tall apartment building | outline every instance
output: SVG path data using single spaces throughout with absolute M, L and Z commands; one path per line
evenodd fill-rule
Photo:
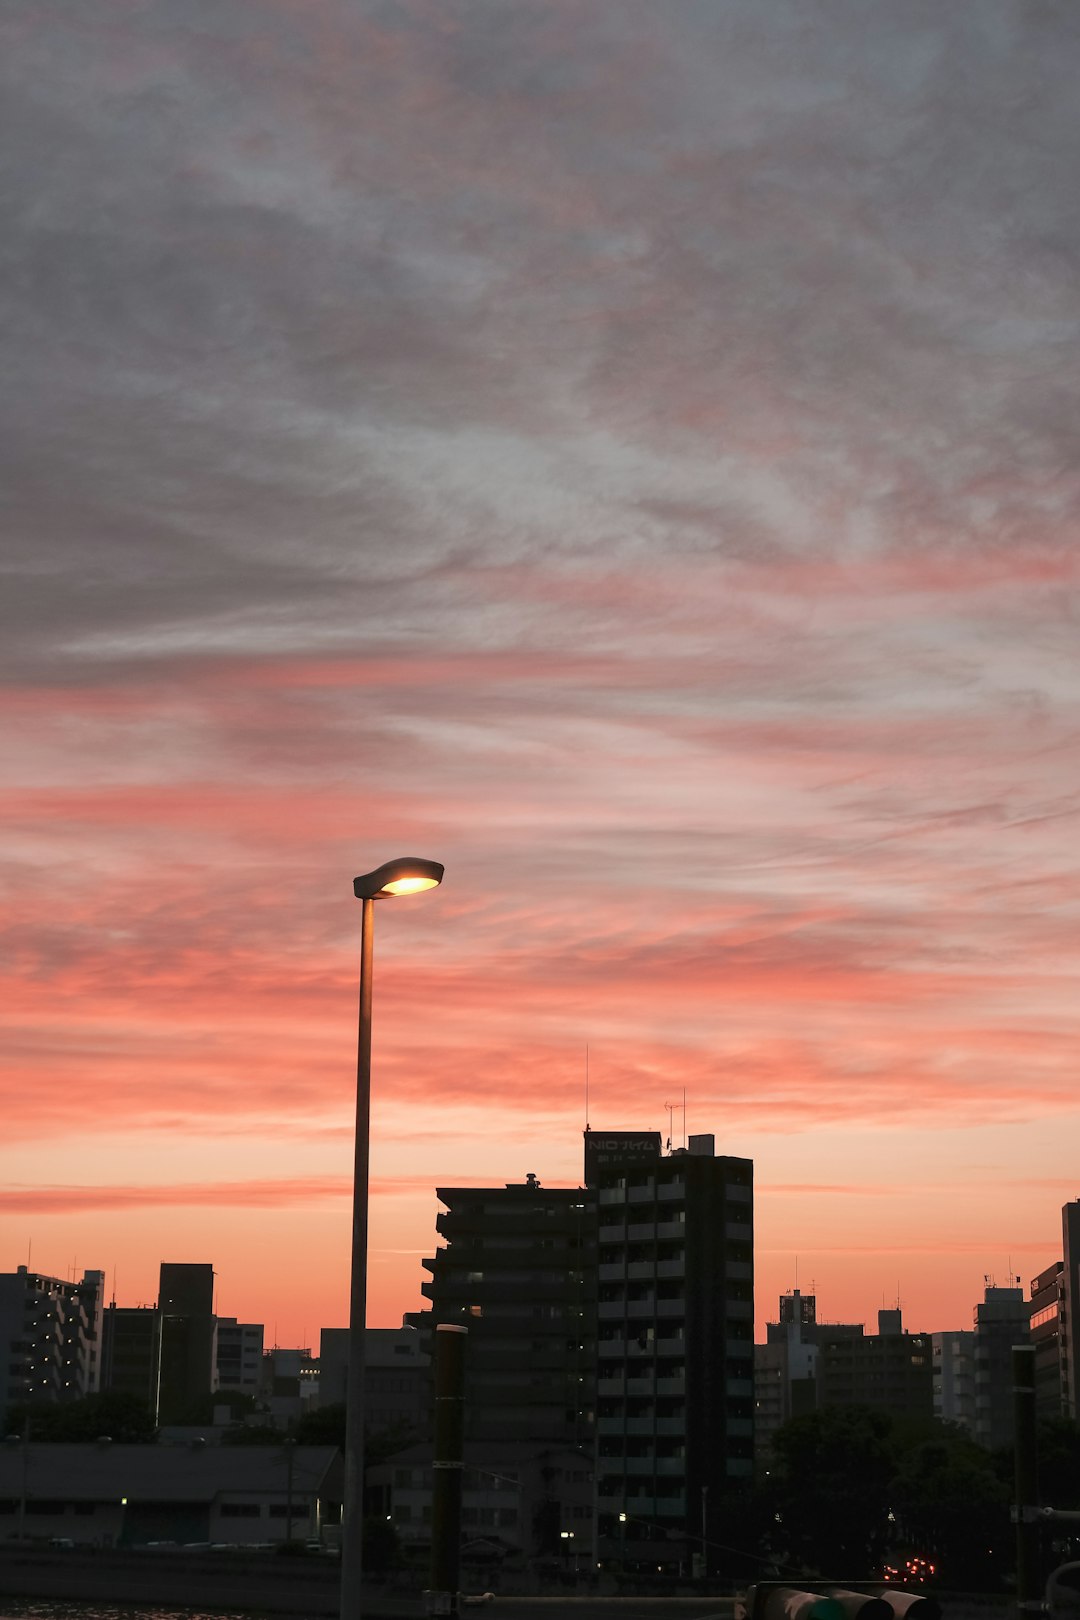
M 427 1334 L 433 1324 L 450 1322 L 467 1325 L 465 1430 L 467 1442 L 480 1447 L 496 1442 L 527 1447 L 579 1448 L 591 1454 L 593 1433 L 592 1380 L 594 1345 L 594 1236 L 590 1201 L 582 1190 L 544 1188 L 531 1173 L 524 1183 L 497 1188 L 438 1188 L 437 1195 L 445 1207 L 435 1224 L 446 1245 L 423 1264 L 432 1275 L 421 1285 L 431 1309 L 408 1316 L 407 1321 Z
M 975 1336 L 972 1330 L 949 1330 L 931 1334 L 933 1366 L 933 1408 L 935 1419 L 959 1425 L 973 1435 L 975 1428 Z
M 1065 1409 L 1063 1382 L 1063 1342 L 1067 1333 L 1067 1311 L 1065 1299 L 1064 1261 L 1058 1260 L 1045 1268 L 1031 1280 L 1029 1307 L 1029 1341 L 1034 1350 L 1034 1366 L 1036 1411 L 1039 1416 L 1061 1417 Z
M 589 1132 L 585 1144 L 585 1182 L 597 1201 L 597 1492 L 601 1554 L 654 1559 L 661 1564 L 683 1559 L 721 1524 L 725 1497 L 748 1484 L 753 1468 L 753 1166 L 751 1160 L 716 1156 L 712 1135 L 690 1136 L 688 1148 L 663 1156 L 659 1132 Z
M 19 1266 L 15 1272 L 0 1275 L 0 1406 L 5 1410 L 22 1402 L 56 1404 L 94 1392 L 99 1374 L 97 1334 L 104 1279 L 100 1271 L 87 1271 L 80 1282 L 69 1282 Z
M 195 1405 L 214 1390 L 216 1377 L 216 1319 L 213 1313 L 214 1274 L 212 1264 L 163 1262 L 160 1267 L 158 1311 L 160 1318 L 160 1369 L 158 1418 L 164 1424 L 184 1423 Z
M 526 1500 L 541 1492 L 532 1520 L 542 1527 L 535 1550 L 565 1554 L 570 1543 L 593 1559 L 676 1567 L 700 1547 L 703 1513 L 719 1528 L 727 1495 L 748 1486 L 753 1467 L 753 1168 L 750 1160 L 715 1156 L 712 1136 L 690 1137 L 690 1147 L 664 1156 L 659 1132 L 586 1132 L 584 1187 L 545 1189 L 535 1175 L 501 1188 L 439 1188 L 438 1230 L 446 1244 L 425 1264 L 432 1276 L 422 1287 L 432 1307 L 406 1319 L 425 1333 L 435 1321 L 467 1325 L 465 1433 L 467 1464 L 516 1484 Z
M 1011 1446 L 1014 1435 L 1012 1353 L 1013 1346 L 1029 1343 L 1029 1306 L 1020 1286 L 996 1287 L 987 1280 L 983 1302 L 974 1309 L 975 1379 L 975 1438 L 989 1450 Z
M 1063 1236 L 1063 1269 L 1064 1309 L 1061 1336 L 1061 1374 L 1062 1406 L 1064 1414 L 1075 1422 L 1080 1421 L 1080 1199 L 1062 1206 Z
M 101 1361 L 101 1386 L 104 1390 L 131 1395 L 144 1402 L 155 1424 L 158 1420 L 161 1367 L 161 1340 L 159 1311 L 153 1306 L 119 1307 L 113 1301 L 104 1310 Z

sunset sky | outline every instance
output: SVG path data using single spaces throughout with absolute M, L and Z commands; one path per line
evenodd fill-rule
M 1060 1205 L 1080 1195 L 1080 114 L 1080 9 L 1047 1 L 825 0 L 10 0 L 0 24 L 4 256 L 2 697 L 3 1061 L 0 1270 L 102 1267 L 122 1305 L 154 1300 L 159 1260 L 214 1262 L 220 1312 L 266 1323 L 268 1343 L 310 1343 L 346 1318 L 359 909 L 351 879 L 399 853 L 444 861 L 442 889 L 377 908 L 370 1322 L 390 1326 L 415 1305 L 434 1235 L 435 1185 L 579 1181 L 587 1051 L 592 1127 L 667 1129 L 716 1132 L 718 1150 L 755 1159 L 758 1326 L 797 1279 L 828 1320 L 868 1320 L 899 1296 L 912 1329 L 968 1327 L 985 1278 L 1029 1277 L 1061 1254 Z

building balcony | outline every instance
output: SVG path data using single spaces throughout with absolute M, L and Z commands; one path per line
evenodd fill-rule
M 620 1491 L 602 1493 L 597 1500 L 598 1511 L 615 1515 L 624 1510 L 633 1517 L 652 1518 L 654 1511 L 654 1499 L 652 1495 L 640 1494 Z M 633 1526 L 618 1526 L 620 1530 Z
M 650 1456 L 639 1457 L 629 1456 L 624 1459 L 624 1470 L 627 1477 L 652 1477 L 655 1471 L 654 1465 L 658 1460 Z
M 627 1277 L 633 1280 L 652 1280 L 656 1268 L 654 1260 L 636 1260 L 628 1262 L 626 1269 Z
M 618 1262 L 602 1263 L 598 1266 L 598 1277 L 601 1282 L 610 1281 L 622 1281 L 626 1273 L 626 1267 L 624 1261 L 620 1260 Z
M 686 1385 L 685 1376 L 658 1378 L 654 1385 L 657 1395 L 685 1396 Z
M 686 1226 L 684 1220 L 666 1220 L 657 1222 L 655 1229 L 655 1234 L 658 1239 L 672 1239 L 685 1237 Z
M 681 1257 L 656 1261 L 656 1275 L 658 1279 L 682 1279 L 685 1275 L 685 1257 Z
M 599 1397 L 624 1396 L 626 1387 L 625 1380 L 621 1377 L 600 1377 L 597 1381 L 597 1393 Z
M 685 1185 L 682 1181 L 673 1183 L 658 1183 L 656 1190 L 656 1200 L 668 1203 L 685 1201 Z
M 637 1320 L 646 1319 L 652 1319 L 656 1313 L 655 1306 L 655 1297 L 650 1296 L 643 1299 L 628 1299 L 622 1309 L 626 1317 Z
M 686 1432 L 686 1417 L 657 1417 L 655 1427 L 658 1436 L 683 1436 Z
M 625 1421 L 625 1433 L 630 1436 L 642 1437 L 647 1436 L 651 1437 L 655 1431 L 655 1421 L 653 1417 L 637 1416 L 639 1417 L 628 1417 Z

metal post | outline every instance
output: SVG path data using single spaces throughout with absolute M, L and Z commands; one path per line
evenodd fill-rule
M 1038 1490 L 1035 1404 L 1035 1351 L 1032 1345 L 1012 1347 L 1014 1411 L 1016 1553 L 1017 1577 L 1017 1605 L 1021 1615 L 1042 1609 L 1039 1564 Z
M 291 1436 L 287 1436 L 285 1441 L 286 1463 L 286 1543 L 290 1547 L 293 1539 L 293 1489 L 295 1440 Z
M 28 1411 L 24 1417 L 21 1445 L 21 1482 L 16 1531 L 17 1540 L 21 1543 L 25 1537 L 25 1524 L 28 1489 L 30 1447 L 30 1417 Z
M 463 1470 L 464 1387 L 464 1355 L 468 1329 L 454 1324 L 437 1324 L 434 1334 L 434 1425 L 431 1568 L 430 1591 L 426 1594 L 428 1613 L 456 1616 L 460 1568 L 461 1513 Z
M 350 1320 L 346 1388 L 346 1420 L 340 1604 L 340 1620 L 359 1620 L 361 1608 L 365 1404 L 364 1396 L 371 1064 L 371 1032 L 374 900 L 364 897 L 362 907 L 352 1239 Z

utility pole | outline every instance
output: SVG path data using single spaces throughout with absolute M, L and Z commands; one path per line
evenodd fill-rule
M 464 1388 L 464 1359 L 468 1328 L 454 1324 L 437 1324 L 434 1337 L 434 1422 L 431 1566 L 430 1589 L 425 1595 L 428 1614 L 457 1618 L 460 1575 L 461 1514 L 463 1475 Z

